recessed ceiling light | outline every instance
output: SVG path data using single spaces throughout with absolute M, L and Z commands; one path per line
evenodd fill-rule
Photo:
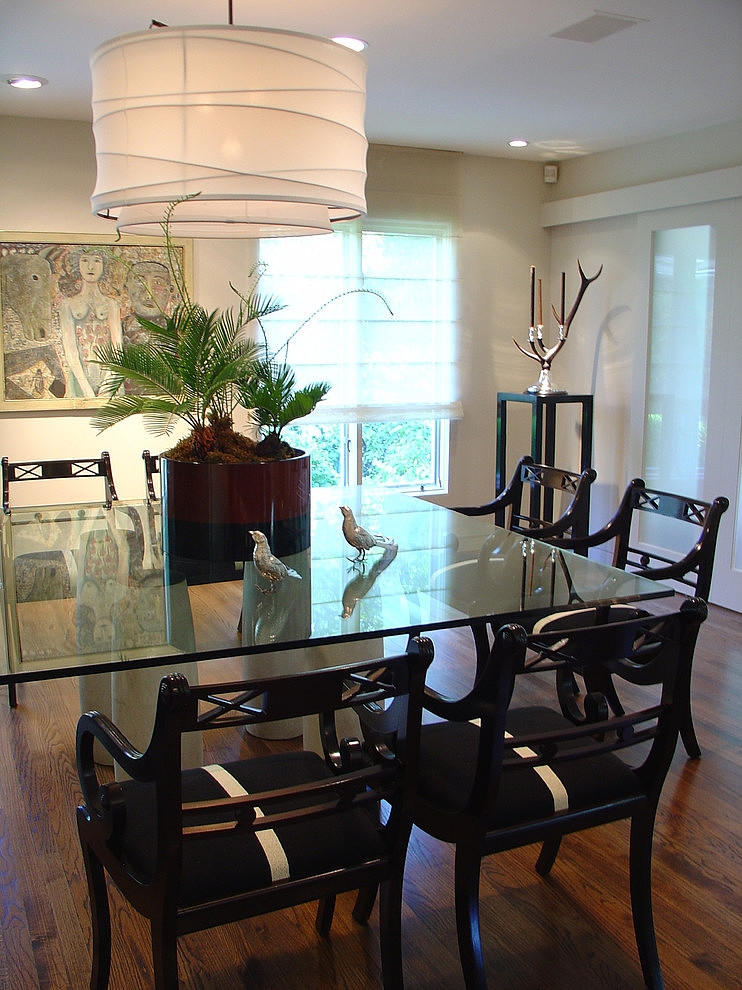
M 342 36 L 332 37 L 333 41 L 350 49 L 356 52 L 361 52 L 368 48 L 368 43 L 360 39 L 353 37 Z
M 5 81 L 14 88 L 27 90 L 40 88 L 48 83 L 48 80 L 42 77 L 24 74 L 5 76 Z
M 521 139 L 513 139 L 508 142 L 510 147 L 515 148 L 523 148 L 528 146 L 528 141 Z

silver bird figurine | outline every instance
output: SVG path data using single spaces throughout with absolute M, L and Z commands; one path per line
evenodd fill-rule
M 255 547 L 253 555 L 253 560 L 255 567 L 260 575 L 269 581 L 268 589 L 257 586 L 264 593 L 270 593 L 276 591 L 276 585 L 286 577 L 301 579 L 301 575 L 285 564 L 272 553 L 266 537 L 261 531 L 249 531 L 255 543 Z
M 349 545 L 359 552 L 353 560 L 358 561 L 363 561 L 368 550 L 375 547 L 385 547 L 396 546 L 395 541 L 379 534 L 372 534 L 357 523 L 352 510 L 349 506 L 340 506 L 340 510 L 343 516 L 342 531 L 345 539 Z

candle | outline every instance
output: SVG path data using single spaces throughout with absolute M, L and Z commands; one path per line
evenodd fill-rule
M 564 326 L 565 314 L 565 272 L 561 272 L 561 294 L 560 325 Z
M 538 278 L 538 325 L 543 326 L 542 299 L 542 279 Z
M 534 328 L 535 322 L 534 310 L 535 298 L 535 266 L 530 266 L 530 326 Z

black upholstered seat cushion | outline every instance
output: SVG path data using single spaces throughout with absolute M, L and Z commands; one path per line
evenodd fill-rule
M 214 840 L 200 838 L 184 842 L 179 904 L 185 906 L 266 887 L 283 878 L 286 866 L 291 879 L 298 879 L 365 862 L 386 855 L 386 847 L 370 813 L 362 808 L 278 828 L 269 834 L 267 843 L 250 831 L 236 832 L 227 837 L 222 833 Z M 317 754 L 309 752 L 291 752 L 224 764 L 225 768 L 249 794 L 332 777 L 332 773 Z M 122 786 L 126 804 L 126 825 L 123 837 L 124 850 L 130 869 L 145 880 L 152 876 L 155 865 L 156 818 L 153 785 L 127 781 Z M 227 796 L 219 782 L 204 767 L 183 772 L 183 802 L 209 800 Z M 271 873 L 271 860 L 278 839 L 278 865 Z M 283 808 L 296 807 L 299 802 L 283 803 Z
M 614 754 L 604 754 L 561 763 L 553 770 L 556 780 L 548 771 L 540 773 L 538 768 L 525 766 L 503 771 L 493 815 L 486 828 L 492 830 L 550 817 L 563 810 L 574 810 L 638 794 L 642 789 L 638 777 L 629 766 Z M 476 766 L 479 728 L 473 723 L 441 722 L 424 726 L 422 732 L 418 786 L 419 799 L 443 810 L 459 811 L 469 798 Z M 575 727 L 559 713 L 546 707 L 512 709 L 508 714 L 508 733 L 516 736 Z

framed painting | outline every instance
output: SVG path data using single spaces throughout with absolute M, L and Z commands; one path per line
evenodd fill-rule
M 94 362 L 96 349 L 103 343 L 141 340 L 145 334 L 138 317 L 160 323 L 180 300 L 171 275 L 164 240 L 153 238 L 133 239 L 102 235 L 0 234 L 0 411 L 94 408 L 106 400 L 99 393 L 106 373 Z M 174 247 L 188 287 L 192 277 L 192 241 L 174 240 Z

